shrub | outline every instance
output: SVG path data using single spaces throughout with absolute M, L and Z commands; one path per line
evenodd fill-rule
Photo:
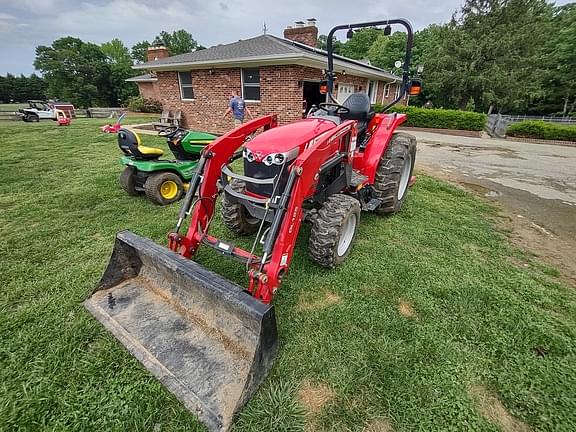
M 508 127 L 507 132 L 507 136 L 541 139 L 567 141 L 576 141 L 576 126 L 571 126 L 552 123 L 541 121 L 525 121 L 513 124 Z
M 161 102 L 153 99 L 148 99 L 141 96 L 135 96 L 130 98 L 128 102 L 128 106 L 129 110 L 134 112 L 151 113 L 162 113 L 162 106 Z
M 398 105 L 391 108 L 390 112 L 396 112 L 409 114 L 407 121 L 404 125 L 410 127 L 466 130 L 479 131 L 483 130 L 487 120 L 487 116 L 481 113 L 469 112 L 456 110 L 434 109 L 428 109 Z M 380 103 L 374 106 L 376 112 L 381 112 L 383 107 Z

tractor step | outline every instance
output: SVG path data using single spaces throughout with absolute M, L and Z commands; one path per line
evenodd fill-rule
M 367 211 L 373 211 L 377 208 L 382 204 L 382 200 L 380 199 L 374 198 L 369 201 L 369 202 L 365 204 L 365 208 L 363 208 Z
M 361 185 L 365 183 L 368 179 L 368 177 L 359 173 L 358 171 L 354 170 L 352 172 L 350 185 L 352 188 L 356 188 Z

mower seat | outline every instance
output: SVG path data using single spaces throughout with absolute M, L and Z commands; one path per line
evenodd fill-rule
M 149 147 L 142 145 L 141 140 L 138 134 L 126 128 L 121 128 L 118 132 L 118 144 L 123 153 L 136 159 L 141 160 L 151 160 L 156 159 L 163 155 L 163 150 L 153 147 Z
M 357 92 L 348 97 L 342 105 L 350 110 L 348 113 L 340 114 L 340 118 L 343 120 L 357 120 L 357 125 L 358 135 L 364 135 L 367 129 L 369 123 L 375 115 L 374 111 L 371 107 L 370 99 L 366 93 L 362 92 Z

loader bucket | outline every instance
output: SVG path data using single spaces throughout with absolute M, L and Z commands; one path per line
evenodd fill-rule
M 125 231 L 118 234 L 110 262 L 98 286 L 84 303 L 86 308 L 169 390 L 212 431 L 228 431 L 234 415 L 251 397 L 269 373 L 278 349 L 277 332 L 273 306 L 261 303 L 248 294 L 239 286 L 206 269 L 202 266 L 131 232 Z

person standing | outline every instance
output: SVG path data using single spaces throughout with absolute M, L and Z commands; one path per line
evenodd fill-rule
M 229 105 L 223 117 L 224 118 L 231 113 L 234 119 L 234 126 L 237 127 L 241 125 L 244 121 L 245 114 L 247 113 L 251 120 L 253 117 L 251 112 L 246 105 L 244 100 L 239 96 L 237 91 L 233 90 L 231 94 L 231 98 L 229 102 Z

